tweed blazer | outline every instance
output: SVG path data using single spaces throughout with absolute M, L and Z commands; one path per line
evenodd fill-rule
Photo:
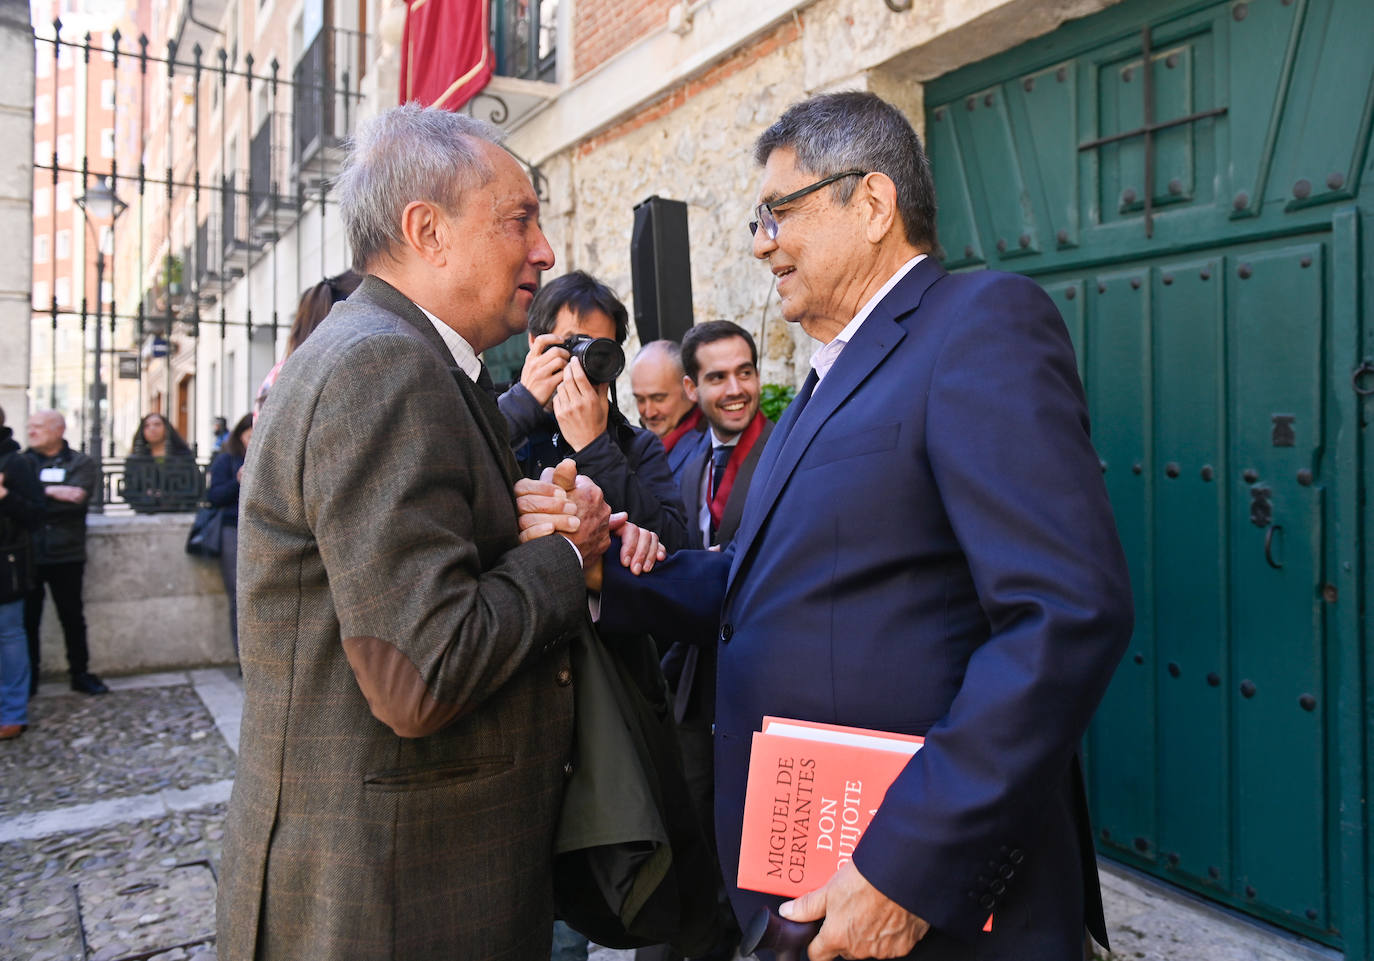
M 496 403 L 459 370 L 426 316 L 391 286 L 370 276 L 285 363 L 255 431 L 244 474 L 239 529 L 239 628 L 245 699 L 237 777 L 229 805 L 218 900 L 218 952 L 222 960 L 547 959 L 550 947 L 552 842 L 571 745 L 573 701 L 566 640 L 587 627 L 584 585 L 575 552 L 557 536 L 520 545 L 512 486 L 517 476 Z

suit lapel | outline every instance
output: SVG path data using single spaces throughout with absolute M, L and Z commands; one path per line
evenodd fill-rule
M 917 310 L 925 291 L 946 272 L 929 256 L 906 275 L 875 308 L 843 350 L 822 383 L 817 384 L 813 370 L 802 390 L 812 385 L 811 396 L 792 421 L 785 416 L 779 424 L 750 489 L 727 590 L 727 597 L 771 512 L 817 432 L 879 366 L 907 333 L 902 321 Z
M 687 512 L 687 524 L 691 543 L 698 548 L 704 548 L 710 545 L 703 543 L 699 520 L 702 503 L 701 483 L 706 461 L 710 458 L 711 445 L 707 443 L 700 452 L 690 458 L 683 469 L 681 485 L 684 502 Z

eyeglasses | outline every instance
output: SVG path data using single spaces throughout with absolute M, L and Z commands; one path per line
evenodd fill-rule
M 751 236 L 756 234 L 761 225 L 769 239 L 776 240 L 780 226 L 773 213 L 774 209 L 801 198 L 841 179 L 852 176 L 866 176 L 868 172 L 860 170 L 851 170 L 833 175 L 777 199 L 759 204 L 755 209 L 756 219 L 749 223 Z

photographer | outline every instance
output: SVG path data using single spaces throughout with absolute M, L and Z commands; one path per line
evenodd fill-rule
M 652 432 L 631 426 L 610 398 L 611 383 L 625 362 L 619 347 L 627 336 L 628 312 L 610 289 L 585 272 L 574 271 L 547 284 L 530 307 L 528 336 L 530 347 L 519 381 L 498 399 L 507 424 L 512 445 L 524 474 L 533 479 L 568 456 L 599 486 L 612 510 L 628 512 L 630 522 L 656 532 L 669 551 L 688 547 L 686 513 L 660 441 Z M 568 348 L 570 337 L 601 338 L 573 346 L 586 360 L 574 359 Z M 607 353 L 617 356 L 602 370 Z

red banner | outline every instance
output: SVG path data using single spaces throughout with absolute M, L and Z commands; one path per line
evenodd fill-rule
M 488 83 L 494 68 L 494 53 L 490 45 L 489 0 L 411 0 L 407 6 L 401 53 L 399 103 L 415 102 L 454 111 L 462 107 Z

